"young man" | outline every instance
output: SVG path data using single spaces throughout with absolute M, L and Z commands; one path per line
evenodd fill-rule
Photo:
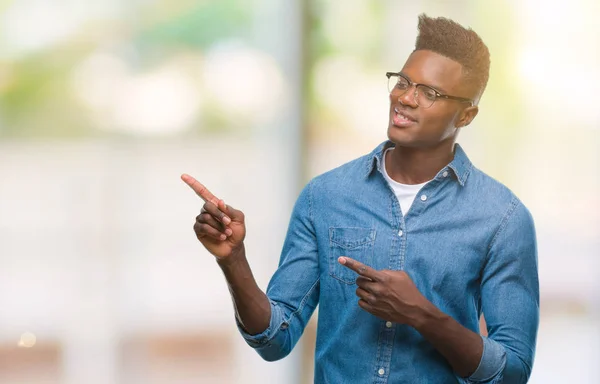
M 539 291 L 535 232 L 532 217 L 524 205 L 505 187 L 473 166 L 456 140 L 460 129 L 469 124 L 478 113 L 478 102 L 486 86 L 489 72 L 489 52 L 477 34 L 450 20 L 422 15 L 419 19 L 419 33 L 414 50 L 399 73 L 386 73 L 391 82 L 388 139 L 371 153 L 313 179 L 301 193 L 294 208 L 279 266 L 264 294 L 255 283 L 244 250 L 244 214 L 213 196 L 204 186 L 187 174 L 182 177 L 206 202 L 193 227 L 198 239 L 216 258 L 228 282 L 240 331 L 247 342 L 267 361 L 284 358 L 296 344 L 316 306 L 320 304 L 316 348 L 315 383 L 526 383 L 531 373 L 539 318 Z M 480 337 L 478 320 L 484 312 L 489 336 Z

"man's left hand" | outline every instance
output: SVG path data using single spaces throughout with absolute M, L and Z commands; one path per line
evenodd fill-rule
M 385 320 L 417 327 L 433 304 L 422 295 L 406 272 L 402 271 L 383 270 L 379 271 L 348 257 L 343 256 L 338 258 L 338 262 L 348 268 L 358 273 L 356 294 L 359 298 L 358 305 L 366 311 L 380 318 Z

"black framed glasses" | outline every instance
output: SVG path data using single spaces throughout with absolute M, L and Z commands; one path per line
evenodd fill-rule
M 470 99 L 443 94 L 430 86 L 412 82 L 406 77 L 400 73 L 392 72 L 386 72 L 386 76 L 388 79 L 388 90 L 391 94 L 395 92 L 398 96 L 402 96 L 404 94 L 414 85 L 415 87 L 414 98 L 417 105 L 423 108 L 428 108 L 432 106 L 435 101 L 439 98 L 454 100 L 464 103 L 468 103 L 472 106 L 474 105 L 474 101 Z

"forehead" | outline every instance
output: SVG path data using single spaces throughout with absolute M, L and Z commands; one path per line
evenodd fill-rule
M 461 91 L 464 86 L 462 82 L 462 65 L 451 59 L 431 51 L 425 50 L 417 50 L 410 55 L 403 68 L 402 73 L 409 77 L 411 81 L 433 86 L 441 91 L 448 92 L 452 92 Z

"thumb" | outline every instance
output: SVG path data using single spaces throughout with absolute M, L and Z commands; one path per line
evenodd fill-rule
M 222 212 L 226 213 L 228 217 L 230 217 L 232 221 L 244 222 L 244 215 L 242 211 L 236 209 L 229 205 L 226 205 L 224 201 L 220 199 L 218 206 L 218 207 Z

